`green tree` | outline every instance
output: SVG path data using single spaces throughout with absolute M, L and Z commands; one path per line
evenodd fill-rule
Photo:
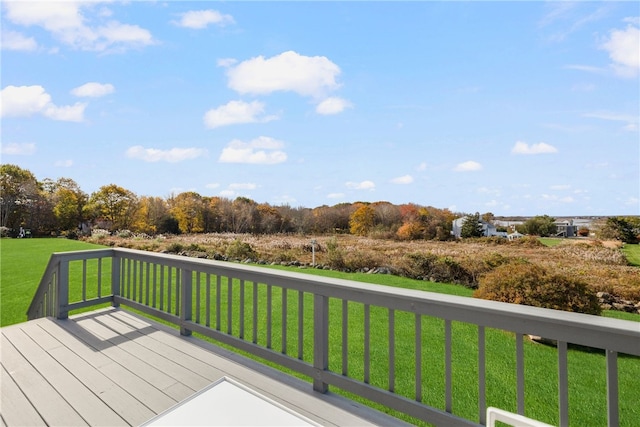
M 102 187 L 90 197 L 87 209 L 95 220 L 104 221 L 106 227 L 113 231 L 124 229 L 130 229 L 133 224 L 138 206 L 138 197 L 132 192 L 114 184 L 110 184 Z
M 536 216 L 526 221 L 519 227 L 518 231 L 524 234 L 546 237 L 556 235 L 557 231 L 557 226 L 555 223 L 555 218 L 546 215 Z
M 40 192 L 39 185 L 34 175 L 29 171 L 18 166 L 9 164 L 0 165 L 0 226 L 7 227 L 11 229 L 17 229 L 29 219 L 31 209 L 40 197 Z
M 477 211 L 475 214 L 466 216 L 462 224 L 461 231 L 461 238 L 467 238 L 482 237 L 483 235 L 482 225 L 480 221 L 480 215 Z
M 633 244 L 638 243 L 638 236 L 640 233 L 640 224 L 636 223 L 634 228 L 634 218 L 630 217 L 608 217 L 603 227 L 599 229 L 597 234 L 600 239 L 608 239 L 619 240 L 626 243 Z

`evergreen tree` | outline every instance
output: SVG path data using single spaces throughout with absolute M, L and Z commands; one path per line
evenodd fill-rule
M 482 223 L 480 221 L 480 215 L 477 211 L 475 214 L 466 216 L 461 228 L 461 237 L 464 238 L 483 237 Z

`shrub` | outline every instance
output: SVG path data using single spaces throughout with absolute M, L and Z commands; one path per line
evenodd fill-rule
M 591 314 L 600 314 L 601 310 L 597 297 L 585 282 L 560 274 L 550 274 L 542 267 L 527 263 L 508 263 L 497 268 L 481 277 L 474 297 L 491 300 L 532 306 L 552 309 Z
M 243 242 L 238 239 L 232 241 L 226 249 L 225 254 L 228 258 L 238 259 L 257 258 L 257 253 L 253 249 L 249 243 Z
M 173 253 L 179 253 L 183 251 L 184 247 L 182 244 L 175 242 L 170 244 L 169 244 L 166 249 L 166 252 Z

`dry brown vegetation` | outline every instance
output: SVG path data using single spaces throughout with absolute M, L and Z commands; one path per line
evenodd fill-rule
M 583 281 L 594 291 L 604 291 L 625 299 L 640 301 L 640 268 L 629 266 L 617 243 L 592 240 L 567 240 L 553 247 L 546 247 L 533 238 L 512 242 L 499 238 L 492 238 L 453 242 L 423 241 L 400 241 L 344 235 L 324 236 L 225 234 L 196 234 L 190 235 L 150 237 L 132 236 L 128 237 L 108 236 L 92 237 L 88 239 L 97 243 L 159 252 L 163 251 L 179 253 L 190 256 L 270 263 L 291 263 L 312 264 L 312 239 L 316 239 L 315 262 L 321 266 L 348 271 L 363 271 L 382 267 L 393 273 L 419 279 L 458 283 L 475 288 L 481 276 L 506 263 L 516 260 L 538 265 L 555 274 L 560 274 Z

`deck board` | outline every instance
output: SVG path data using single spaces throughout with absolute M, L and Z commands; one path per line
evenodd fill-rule
M 40 319 L 1 329 L 0 354 L 0 427 L 38 425 L 67 426 L 86 425 L 135 426 L 149 420 L 225 376 L 240 382 L 275 401 L 322 425 L 334 426 L 343 425 L 405 425 L 397 420 L 331 393 L 324 395 L 313 392 L 310 384 L 193 337 L 183 337 L 175 330 L 121 309 L 108 308 L 72 317 L 66 320 Z

